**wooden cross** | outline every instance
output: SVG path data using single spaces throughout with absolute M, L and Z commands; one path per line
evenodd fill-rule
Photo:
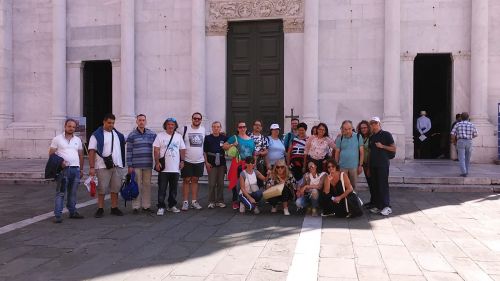
M 294 115 L 294 108 L 291 108 L 291 114 L 289 115 L 285 115 L 285 118 L 289 118 L 292 119 L 297 118 L 298 120 L 299 116 L 298 115 Z

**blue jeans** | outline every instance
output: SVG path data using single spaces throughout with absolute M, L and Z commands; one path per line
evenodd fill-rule
M 261 199 L 262 199 L 263 193 L 261 190 L 258 190 L 258 191 L 250 193 L 250 195 L 255 201 L 256 202 L 255 205 L 250 202 L 242 193 L 239 194 L 239 198 L 240 202 L 244 204 L 247 209 L 252 210 L 254 209 L 256 205 L 258 205 Z
M 79 167 L 67 167 L 62 170 L 57 179 L 54 215 L 59 218 L 61 217 L 64 203 L 64 196 L 67 191 L 67 202 L 66 206 L 70 214 L 73 215 L 76 211 L 77 190 L 80 180 L 80 172 Z
M 310 205 L 314 208 L 318 208 L 319 204 L 319 192 L 317 189 L 313 189 L 309 192 L 307 192 L 301 197 L 296 199 L 296 204 L 297 208 L 304 208 Z
M 457 144 L 458 156 L 461 172 L 463 174 L 467 175 L 469 171 L 470 166 L 470 162 L 472 147 L 472 140 L 464 139 L 458 139 Z

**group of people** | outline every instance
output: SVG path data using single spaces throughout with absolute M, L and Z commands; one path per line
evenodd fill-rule
M 278 124 L 269 125 L 270 135 L 264 135 L 262 121 L 256 120 L 249 131 L 245 122 L 237 122 L 237 134 L 223 134 L 221 123 L 216 121 L 211 124 L 211 132 L 208 136 L 202 124 L 203 115 L 197 111 L 191 115 L 191 124 L 180 129 L 175 118 L 167 118 L 163 124 L 163 131 L 158 133 L 146 128 L 147 120 L 145 114 L 139 114 L 136 118 L 137 127 L 126 137 L 114 128 L 115 116 L 109 113 L 104 116 L 102 125 L 91 135 L 89 143 L 89 177 L 97 177 L 98 207 L 94 215 L 97 219 L 103 217 L 105 192 L 109 190 L 111 197 L 111 215 L 123 216 L 123 212 L 118 208 L 118 195 L 124 175 L 134 173 L 139 187 L 139 196 L 132 201 L 133 214 L 142 212 L 154 213 L 161 217 L 167 212 L 177 213 L 191 209 L 203 209 L 198 200 L 198 181 L 206 169 L 208 176 L 208 208 L 226 208 L 223 194 L 226 172 L 232 194 L 232 208 L 242 213 L 250 210 L 258 215 L 263 195 L 269 189 L 282 185 L 281 194 L 267 199 L 273 213 L 277 212 L 280 202 L 284 215 L 290 215 L 290 204 L 294 202 L 298 210 L 310 210 L 312 216 L 322 215 L 344 217 L 349 216 L 345 199 L 356 188 L 358 175 L 364 172 L 369 187 L 371 199 L 364 206 L 372 212 L 386 216 L 392 213 L 388 187 L 389 160 L 395 156 L 396 148 L 392 135 L 381 128 L 381 120 L 377 117 L 361 121 L 355 130 L 350 120 L 342 122 L 340 135 L 331 138 L 326 123 L 320 123 L 312 128 L 310 136 L 306 135 L 308 126 L 297 119 L 291 119 L 291 131 L 283 135 Z M 61 172 L 58 176 L 55 209 L 55 222 L 61 223 L 64 197 L 67 192 L 67 206 L 70 218 L 78 219 L 83 218 L 76 210 L 76 192 L 83 170 L 83 148 L 81 140 L 73 134 L 77 123 L 69 118 L 65 123 L 65 132 L 55 137 L 50 146 L 49 155 L 56 154 L 64 159 Z M 151 207 L 151 178 L 153 169 L 158 172 L 158 199 L 156 211 Z M 182 177 L 182 203 L 179 210 L 177 199 L 177 183 Z M 228 170 L 226 166 L 227 154 L 233 158 Z

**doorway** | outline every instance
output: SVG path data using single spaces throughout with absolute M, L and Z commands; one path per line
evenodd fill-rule
M 282 20 L 266 20 L 259 21 L 230 22 L 227 40 L 227 104 L 226 115 L 228 132 L 234 132 L 238 121 L 245 121 L 250 128 L 254 120 L 262 120 L 264 133 L 269 133 L 269 124 L 278 123 L 283 129 L 284 109 L 283 93 L 284 85 L 284 43 L 283 24 Z
M 414 153 L 416 159 L 450 159 L 449 151 L 450 147 L 449 136 L 451 128 L 452 116 L 451 110 L 452 100 L 451 94 L 452 90 L 452 59 L 451 54 L 418 54 L 415 59 L 414 64 L 414 85 L 413 108 L 414 117 L 413 128 L 413 132 L 415 148 Z M 425 111 L 426 115 L 431 121 L 431 128 L 429 132 L 425 134 L 426 138 L 423 142 L 420 138 L 421 134 L 417 129 L 417 123 L 422 111 Z
M 87 124 L 86 133 L 88 142 L 92 133 L 100 126 L 101 126 L 104 115 L 112 112 L 112 66 L 110 61 L 85 61 L 83 67 L 83 111 Z

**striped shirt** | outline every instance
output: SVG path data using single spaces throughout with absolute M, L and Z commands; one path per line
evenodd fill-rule
M 465 139 L 472 140 L 472 138 L 477 137 L 478 133 L 476 128 L 475 127 L 471 122 L 467 121 L 462 121 L 457 123 L 456 123 L 451 132 L 451 134 L 456 136 L 457 139 Z
M 126 158 L 128 167 L 139 168 L 153 168 L 153 143 L 156 137 L 156 133 L 146 128 L 143 134 L 137 128 L 128 135 L 126 142 L 127 144 L 127 154 Z

